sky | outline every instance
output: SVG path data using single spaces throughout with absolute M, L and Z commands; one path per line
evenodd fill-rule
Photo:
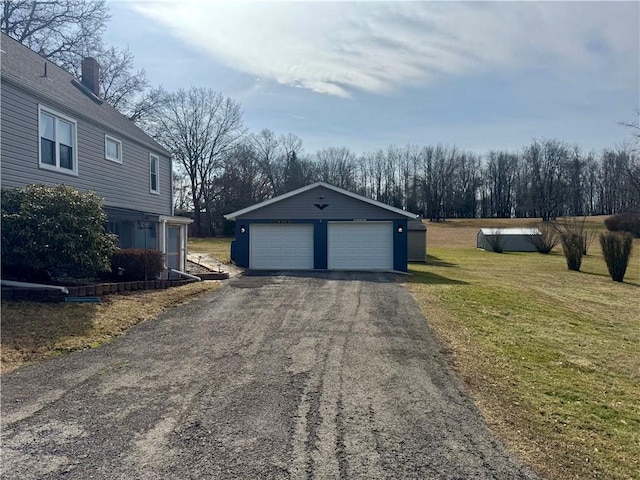
M 173 91 L 193 86 L 210 88 L 241 103 L 245 122 L 253 133 L 266 128 L 278 134 L 292 133 L 301 138 L 306 153 L 329 147 L 348 147 L 357 154 L 391 146 L 445 144 L 480 153 L 498 149 L 519 150 L 535 139 L 559 139 L 588 151 L 622 145 L 631 135 L 619 122 L 634 120 L 634 112 L 640 103 L 640 2 L 456 2 L 369 2 L 162 0 L 107 0 L 112 16 L 106 27 L 105 42 L 118 47 L 128 46 L 135 57 L 136 68 L 144 68 L 151 84 Z

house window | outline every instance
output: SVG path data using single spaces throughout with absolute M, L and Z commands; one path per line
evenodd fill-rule
M 122 142 L 115 138 L 105 134 L 105 158 L 118 163 L 122 163 Z
M 70 118 L 51 110 L 39 106 L 39 133 L 40 139 L 39 164 L 41 168 L 77 175 L 77 164 L 76 139 L 77 125 L 76 121 Z
M 159 194 L 159 157 L 150 153 L 150 192 L 152 193 Z

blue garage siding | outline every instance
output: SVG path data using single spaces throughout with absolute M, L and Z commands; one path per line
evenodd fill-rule
M 327 269 L 328 263 L 327 244 L 328 246 L 327 237 L 328 233 L 327 222 L 323 221 L 316 221 L 314 225 L 314 269 L 321 270 Z
M 395 220 L 393 230 L 393 248 L 394 270 L 405 272 L 407 271 L 408 253 L 408 238 L 407 229 L 408 223 L 406 219 L 402 220 Z M 398 232 L 400 228 L 402 231 Z

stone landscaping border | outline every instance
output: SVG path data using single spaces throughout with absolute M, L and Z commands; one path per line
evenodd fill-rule
M 38 289 L 32 289 L 12 287 L 2 287 L 1 292 L 2 300 L 25 301 L 56 302 L 63 302 L 66 297 L 90 297 L 99 296 L 130 291 L 163 289 L 178 286 L 186 285 L 195 281 L 191 279 L 184 280 L 155 280 L 143 281 L 102 283 L 96 284 L 77 286 L 67 286 L 69 293 L 65 294 L 58 290 Z

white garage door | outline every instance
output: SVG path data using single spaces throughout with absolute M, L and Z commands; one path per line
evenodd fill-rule
M 313 269 L 314 265 L 313 244 L 313 224 L 250 224 L 250 254 L 249 265 L 251 269 L 274 270 L 290 270 Z
M 364 222 L 360 223 L 348 222 L 328 223 L 328 268 L 340 270 L 344 269 L 351 270 L 393 270 L 393 222 Z

